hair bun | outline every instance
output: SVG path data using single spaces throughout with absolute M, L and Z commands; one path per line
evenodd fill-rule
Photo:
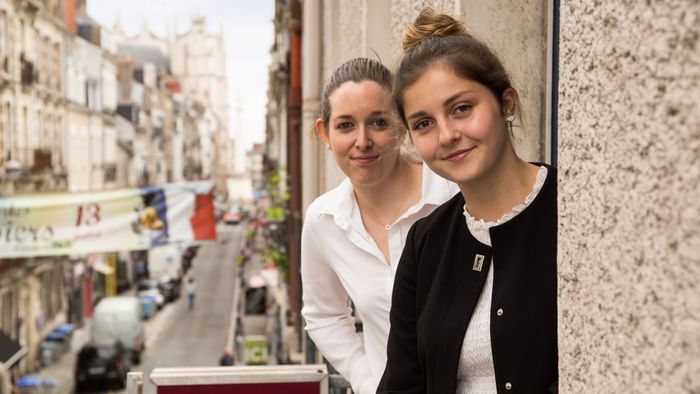
M 402 49 L 404 53 L 408 52 L 418 45 L 423 40 L 430 37 L 459 36 L 470 36 L 463 23 L 446 14 L 437 14 L 430 8 L 426 8 L 421 11 L 413 23 L 404 31 L 402 39 Z

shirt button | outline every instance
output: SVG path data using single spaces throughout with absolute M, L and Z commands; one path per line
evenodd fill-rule
M 502 316 L 504 312 L 505 311 L 501 308 L 498 308 L 496 312 L 497 316 Z
M 512 384 L 510 382 L 506 382 L 505 385 L 505 389 L 507 390 L 511 390 L 512 388 Z

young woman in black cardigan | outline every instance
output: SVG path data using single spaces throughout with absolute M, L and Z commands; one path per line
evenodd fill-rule
M 388 343 L 388 362 L 377 393 L 544 393 L 557 391 L 556 234 L 557 230 L 556 169 L 543 164 L 528 163 L 517 156 L 511 142 L 512 124 L 519 112 L 518 96 L 501 62 L 486 45 L 469 34 L 461 23 L 449 16 L 424 10 L 404 34 L 403 44 L 404 54 L 397 72 L 394 91 L 400 114 L 408 129 L 417 151 L 434 172 L 458 184 L 461 192 L 410 229 L 396 275 L 390 315 L 391 327 Z

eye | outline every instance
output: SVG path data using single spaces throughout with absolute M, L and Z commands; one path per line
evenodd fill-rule
M 378 118 L 371 121 L 370 120 L 370 125 L 377 128 L 382 129 L 386 128 L 389 124 L 389 123 L 386 119 L 382 118 Z
M 425 129 L 431 125 L 433 123 L 428 119 L 422 119 L 414 123 L 411 129 L 415 131 L 417 131 Z
M 345 122 L 341 122 L 337 124 L 336 124 L 335 128 L 342 131 L 348 130 L 354 127 L 354 125 L 352 122 L 346 121 Z
M 469 104 L 460 104 L 456 106 L 454 112 L 460 114 L 469 112 L 473 107 L 473 105 Z

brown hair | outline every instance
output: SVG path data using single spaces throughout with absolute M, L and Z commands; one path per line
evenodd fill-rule
M 505 91 L 512 86 L 509 76 L 500 60 L 486 44 L 471 35 L 462 23 L 447 14 L 437 14 L 430 8 L 423 9 L 413 23 L 405 30 L 402 41 L 402 49 L 404 53 L 399 65 L 394 84 L 393 92 L 401 119 L 406 123 L 403 101 L 403 94 L 406 88 L 415 82 L 429 66 L 440 63 L 447 66 L 460 77 L 480 83 L 489 89 L 500 103 Z
M 345 62 L 336 69 L 332 74 L 329 80 L 324 87 L 321 97 L 320 110 L 320 116 L 325 127 L 328 128 L 331 108 L 330 109 L 329 97 L 334 91 L 344 83 L 350 81 L 357 82 L 368 81 L 372 81 L 386 89 L 389 94 L 392 90 L 392 73 L 379 61 L 367 58 L 355 58 Z

